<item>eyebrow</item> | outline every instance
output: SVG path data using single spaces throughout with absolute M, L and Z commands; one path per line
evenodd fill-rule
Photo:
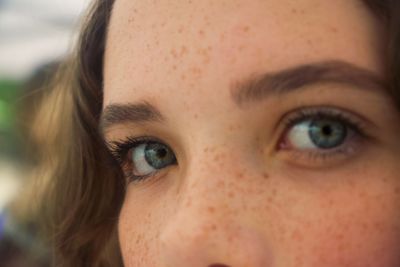
M 100 128 L 102 132 L 114 125 L 122 124 L 127 123 L 135 123 L 158 122 L 164 122 L 166 119 L 156 107 L 145 101 L 139 103 L 117 104 L 111 104 L 105 107 L 102 113 L 100 120 Z
M 273 73 L 269 72 L 262 75 L 254 76 L 244 81 L 234 83 L 231 88 L 231 97 L 233 101 L 238 107 L 242 107 L 246 104 L 259 102 L 272 95 L 279 95 L 286 94 L 309 88 L 314 85 L 331 84 L 337 84 L 350 86 L 362 90 L 381 90 L 386 87 L 384 80 L 372 71 L 357 66 L 343 61 L 326 61 L 317 63 L 301 65 Z M 165 118 L 157 108 L 148 102 L 144 101 L 139 103 L 117 104 L 110 104 L 104 108 L 100 120 L 100 129 L 102 132 L 115 125 L 127 123 L 138 123 L 165 122 Z
M 302 65 L 276 72 L 263 74 L 264 75 L 254 76 L 243 82 L 238 82 L 231 87 L 231 96 L 234 102 L 240 107 L 246 104 L 262 100 L 271 95 L 280 95 L 294 92 L 308 88 L 314 85 L 333 84 L 345 85 L 362 90 L 370 90 L 377 91 L 387 87 L 383 79 L 375 73 L 371 71 L 343 61 L 326 61 L 318 63 Z

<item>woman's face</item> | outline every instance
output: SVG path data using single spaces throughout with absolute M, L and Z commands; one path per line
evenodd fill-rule
M 321 1 L 317 0 L 239 0 L 203 1 L 179 0 L 139 1 L 117 0 L 113 11 L 106 48 L 104 102 L 102 125 L 105 136 L 127 176 L 127 191 L 118 226 L 120 242 L 125 266 L 168 267 L 188 266 L 199 267 L 221 266 L 244 267 L 396 267 L 400 266 L 400 132 L 399 116 L 381 81 L 385 79 L 383 56 L 385 36 L 373 14 L 358 0 Z

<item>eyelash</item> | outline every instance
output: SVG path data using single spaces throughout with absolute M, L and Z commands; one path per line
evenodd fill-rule
M 312 120 L 319 119 L 329 119 L 337 121 L 345 125 L 358 134 L 364 136 L 366 136 L 364 126 L 359 119 L 356 119 L 348 114 L 349 112 L 342 111 L 336 108 L 328 107 L 308 107 L 296 110 L 284 116 L 286 118 L 283 122 L 284 129 L 289 129 L 298 123 L 302 121 L 309 120 L 314 119 Z
M 348 112 L 331 107 L 303 107 L 303 108 L 295 110 L 285 115 L 282 123 L 284 131 L 278 142 L 277 149 L 286 151 L 291 149 L 283 148 L 283 137 L 286 137 L 289 130 L 299 123 L 308 120 L 313 120 L 326 119 L 339 122 L 355 133 L 356 137 L 361 140 L 367 138 L 365 127 L 361 121 L 362 120 L 356 118 Z M 128 154 L 130 150 L 136 148 L 140 145 L 148 143 L 159 143 L 164 144 L 164 142 L 155 137 L 147 136 L 140 137 L 128 137 L 124 140 L 108 142 L 107 146 L 116 161 L 122 168 L 128 181 L 135 182 L 139 182 L 156 175 L 160 171 L 156 171 L 147 175 L 134 175 Z M 336 156 L 345 155 L 350 153 L 349 149 L 340 147 L 326 151 L 296 151 L 309 160 L 314 161 L 324 162 Z

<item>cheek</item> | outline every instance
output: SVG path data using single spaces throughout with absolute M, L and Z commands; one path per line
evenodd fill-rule
M 296 266 L 340 266 L 363 267 L 371 266 L 388 267 L 400 266 L 400 199 L 390 192 L 394 190 L 386 190 L 386 194 L 376 195 L 370 192 L 354 191 L 350 194 L 335 196 L 326 195 L 314 200 L 314 204 L 304 205 L 305 209 L 313 212 L 305 212 L 306 216 L 287 227 L 288 231 L 284 243 L 288 250 L 292 251 L 292 255 L 296 255 Z
M 133 202 L 126 199 L 120 214 L 118 226 L 118 231 L 120 246 L 125 267 L 134 266 L 156 266 L 153 255 L 157 255 L 157 251 L 155 246 L 159 235 L 154 216 L 151 212 L 152 209 L 143 203 L 142 204 L 136 203 L 131 203 Z
M 364 267 L 370 266 L 393 267 L 400 265 L 400 256 L 399 251 L 400 247 L 399 236 L 399 225 L 394 225 L 393 221 L 389 221 L 377 214 L 376 217 L 365 217 L 361 210 L 358 214 L 354 214 L 351 220 L 339 218 L 334 218 L 326 227 L 322 227 L 313 233 L 313 240 L 319 240 L 317 245 L 310 243 L 310 247 L 309 251 L 315 251 L 316 256 L 311 266 L 341 266 Z M 363 217 L 362 219 L 355 218 L 358 216 Z
M 396 267 L 400 266 L 400 197 L 398 187 L 400 182 L 393 173 L 386 179 L 376 179 L 376 176 L 370 177 L 365 176 L 361 179 L 344 179 L 358 181 L 353 183 L 345 183 L 324 187 L 301 185 L 297 182 L 292 183 L 284 182 L 278 177 L 270 177 L 267 181 L 281 181 L 265 186 L 266 194 L 275 188 L 281 192 L 272 200 L 267 209 L 260 209 L 260 203 L 267 199 L 266 195 L 253 200 L 247 196 L 255 194 L 246 191 L 232 190 L 236 195 L 246 195 L 247 202 L 255 204 L 254 209 L 245 210 L 238 208 L 237 223 L 241 222 L 244 217 L 251 221 L 253 225 L 271 241 L 272 253 L 280 264 L 275 266 L 338 267 Z M 154 199 L 155 191 L 140 194 L 139 190 L 128 193 L 120 215 L 118 228 L 121 248 L 124 262 L 124 266 L 165 266 L 165 262 L 161 262 L 160 234 L 168 223 L 175 220 L 173 209 L 178 204 L 167 197 L 160 199 Z M 272 233 L 272 228 L 277 231 Z
M 138 224 L 142 227 L 143 224 L 134 217 L 136 215 L 131 215 L 128 211 L 127 205 L 125 203 L 121 211 L 118 226 L 118 231 L 120 246 L 123 258 L 124 265 L 129 266 L 133 266 L 143 264 L 145 260 L 148 256 L 148 252 L 149 248 L 145 241 L 147 237 L 143 236 L 143 232 L 139 230 Z

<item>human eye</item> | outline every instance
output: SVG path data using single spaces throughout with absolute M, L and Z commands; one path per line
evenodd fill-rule
M 130 182 L 138 182 L 153 177 L 160 171 L 171 165 L 178 164 L 174 153 L 170 147 L 157 139 L 149 137 L 139 137 L 137 138 L 128 138 L 122 141 L 114 141 L 107 144 L 113 156 L 122 168 L 125 175 Z
M 278 149 L 286 154 L 289 160 L 295 164 L 307 167 L 321 167 L 345 161 L 356 155 L 363 147 L 363 142 L 368 138 L 364 130 L 365 126 L 362 118 L 348 111 L 331 107 L 312 107 L 297 110 L 288 114 L 284 120 L 284 126 L 285 128 L 283 136 L 280 141 Z

